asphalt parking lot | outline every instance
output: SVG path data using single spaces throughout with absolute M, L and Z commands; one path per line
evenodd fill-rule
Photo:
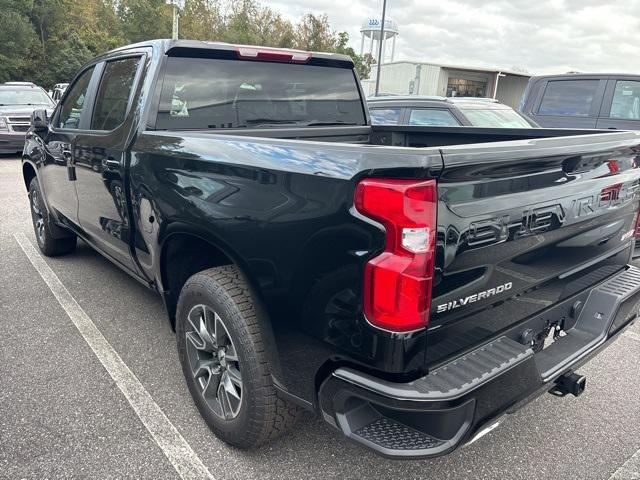
M 235 479 L 325 478 L 522 479 L 640 479 L 640 402 L 640 325 L 636 325 L 616 343 L 580 371 L 588 377 L 588 389 L 582 397 L 558 399 L 547 394 L 503 421 L 500 427 L 470 446 L 437 460 L 402 462 L 385 460 L 348 442 L 321 421 L 309 414 L 290 435 L 249 454 L 226 446 L 208 430 L 189 397 L 178 362 L 174 338 L 159 298 L 81 242 L 76 252 L 68 257 L 46 259 L 46 263 L 112 350 L 116 352 L 161 415 L 183 441 L 185 448 L 216 480 Z M 25 252 L 18 242 L 25 239 L 35 246 L 19 159 L 0 157 L 0 479 L 26 478 L 181 478 L 163 441 L 135 407 L 136 400 L 125 395 L 79 330 Z

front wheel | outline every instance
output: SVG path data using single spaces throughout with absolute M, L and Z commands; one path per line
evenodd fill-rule
M 255 301 L 246 280 L 235 266 L 224 266 L 207 270 L 194 275 L 185 283 L 179 298 L 176 319 L 176 327 L 178 350 L 183 371 L 191 394 L 201 414 L 214 433 L 225 442 L 241 448 L 254 448 L 286 431 L 296 420 L 300 409 L 281 398 L 274 387 L 265 354 Z
M 44 204 L 37 178 L 34 177 L 30 183 L 29 190 L 30 208 L 34 230 L 38 246 L 41 252 L 47 256 L 54 256 L 63 255 L 71 252 L 76 248 L 77 238 L 74 234 L 70 232 L 66 235 L 62 237 L 53 235 L 52 230 L 51 220 Z

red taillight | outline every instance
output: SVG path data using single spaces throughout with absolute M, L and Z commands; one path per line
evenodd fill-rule
M 636 221 L 635 225 L 634 236 L 635 239 L 640 239 L 640 212 L 639 212 L 636 217 Z
M 306 63 L 311 59 L 312 54 L 308 52 L 291 50 L 282 50 L 266 48 L 248 47 L 240 47 L 236 48 L 237 54 L 240 58 L 268 61 L 275 61 L 297 63 Z
M 387 179 L 365 179 L 358 183 L 355 194 L 355 206 L 360 213 L 383 224 L 386 231 L 386 245 L 383 253 L 369 261 L 365 268 L 364 293 L 364 311 L 367 318 L 373 325 L 392 331 L 410 331 L 422 328 L 428 325 L 435 252 L 437 193 L 435 180 L 422 181 Z
M 608 160 L 607 162 L 609 170 L 609 174 L 612 175 L 619 173 L 620 169 L 619 165 L 617 160 Z

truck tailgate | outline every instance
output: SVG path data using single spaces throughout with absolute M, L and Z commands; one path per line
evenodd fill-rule
M 640 132 L 619 133 L 446 147 L 442 149 L 444 169 L 438 181 L 438 225 L 436 269 L 428 339 L 427 364 L 433 366 L 494 337 L 501 332 L 602 281 L 626 265 L 630 257 L 638 207 L 637 194 L 640 170 Z M 547 322 L 562 327 L 563 319 L 551 319 Z

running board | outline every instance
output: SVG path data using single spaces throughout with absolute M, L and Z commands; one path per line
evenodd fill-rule
M 501 337 L 453 361 L 433 370 L 426 376 L 412 382 L 404 384 L 383 381 L 377 378 L 370 377 L 376 393 L 400 400 L 429 401 L 446 401 L 458 398 L 488 382 L 523 362 L 535 354 L 532 349 L 506 337 Z M 366 375 L 346 368 L 342 368 L 335 371 L 333 375 L 341 379 L 367 389 Z

